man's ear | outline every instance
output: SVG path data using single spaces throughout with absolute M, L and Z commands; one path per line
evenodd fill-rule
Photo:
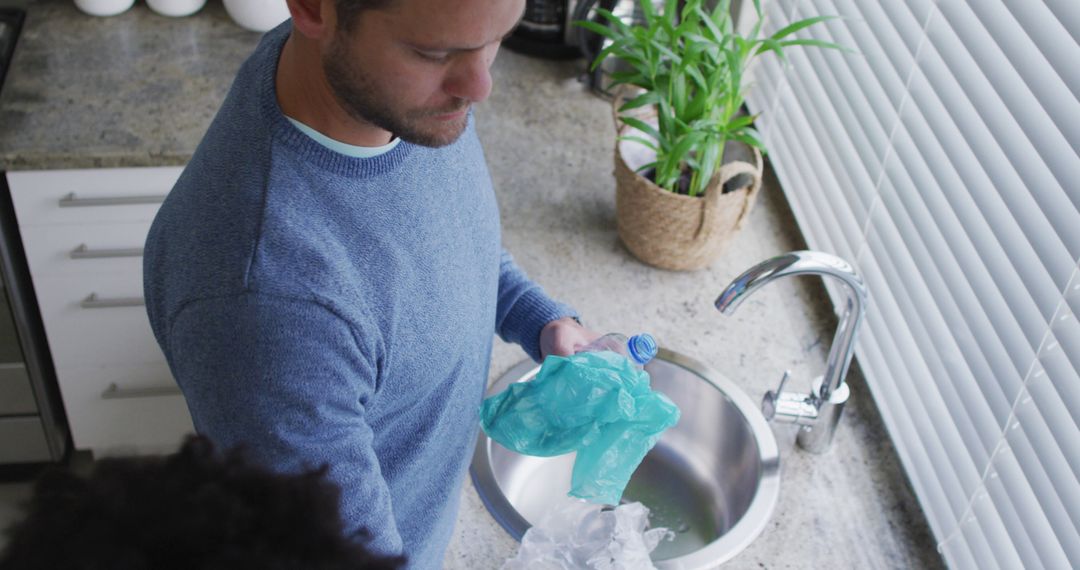
M 312 39 L 320 39 L 325 35 L 333 33 L 335 22 L 335 13 L 334 0 L 286 0 L 292 19 L 293 29 L 305 36 Z

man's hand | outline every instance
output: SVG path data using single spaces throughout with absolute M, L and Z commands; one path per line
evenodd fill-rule
M 544 327 L 540 334 L 540 345 L 541 357 L 545 358 L 549 355 L 567 356 L 574 353 L 581 347 L 589 343 L 600 335 L 586 328 L 570 317 L 566 317 L 549 322 Z

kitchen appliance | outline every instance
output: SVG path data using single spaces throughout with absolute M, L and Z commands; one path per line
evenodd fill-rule
M 601 8 L 608 10 L 628 24 L 641 24 L 645 22 L 644 14 L 637 0 L 527 0 L 525 13 L 520 23 L 503 43 L 508 49 L 531 55 L 553 59 L 570 59 L 583 57 L 588 69 L 595 57 L 610 41 L 584 28 L 574 25 L 574 21 L 590 21 L 608 26 L 608 21 L 597 14 L 596 9 Z M 587 71 L 586 80 L 597 94 L 610 98 L 610 73 L 629 70 L 629 66 L 612 56 L 596 69 Z M 664 10 L 665 0 L 651 0 L 657 14 Z
M 612 73 L 632 71 L 632 67 L 618 57 L 609 57 L 598 67 L 591 69 L 592 62 L 603 49 L 610 45 L 611 41 L 593 32 L 579 26 L 572 26 L 572 41 L 587 63 L 587 82 L 594 93 L 609 99 L 613 98 L 610 77 Z M 628 25 L 641 25 L 645 23 L 645 17 L 638 0 L 581 0 L 576 6 L 570 21 L 590 21 L 609 27 L 610 23 L 596 12 L 596 8 L 604 8 Z M 663 12 L 663 0 L 653 0 L 652 4 L 657 13 Z
M 15 42 L 18 32 L 21 26 L 24 15 L 23 10 L 0 8 L 0 88 L 2 88 L 8 65 L 14 50 Z
M 19 234 L 6 176 L 0 173 L 0 464 L 25 464 L 63 461 L 70 448 L 70 438 L 53 366 Z M 0 87 L 1 91 L 24 15 L 20 10 L 0 9 Z
M 525 54 L 552 59 L 573 59 L 581 56 L 581 52 L 574 43 L 575 30 L 571 23 L 571 18 L 578 0 L 527 0 L 524 15 L 518 25 L 503 43 L 507 48 Z

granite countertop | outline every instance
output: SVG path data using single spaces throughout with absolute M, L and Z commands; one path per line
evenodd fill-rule
M 792 369 L 792 389 L 806 389 L 807 379 L 821 373 L 836 320 L 819 279 L 781 279 L 751 296 L 733 316 L 722 316 L 711 306 L 716 296 L 739 272 L 768 257 L 805 246 L 777 182 L 768 171 L 762 193 L 748 221 L 721 259 L 709 269 L 695 272 L 666 272 L 641 265 L 619 243 L 615 231 L 612 157 L 614 134 L 609 103 L 591 94 L 579 80 L 583 63 L 539 60 L 503 50 L 493 68 L 495 92 L 477 111 L 477 122 L 501 206 L 504 243 L 522 267 L 552 295 L 575 305 L 590 326 L 599 331 L 651 331 L 663 346 L 717 368 L 755 401 L 776 385 L 783 370 Z M 233 25 L 216 0 L 192 18 L 170 19 L 151 13 L 142 4 L 112 19 L 85 16 L 66 1 L 41 0 L 32 5 L 0 103 L 0 170 L 182 165 L 191 155 L 226 92 L 235 72 L 260 37 Z M 794 426 L 774 425 L 781 453 L 781 492 L 774 514 L 760 538 L 725 566 L 733 568 L 941 568 L 942 562 L 865 383 L 855 364 L 849 377 L 852 393 L 830 451 L 820 456 L 796 450 Z M 496 568 L 516 551 L 516 543 L 493 521 L 468 480 L 463 486 L 461 511 L 444 567 L 463 570 Z M 496 340 L 490 379 L 495 379 L 525 357 L 517 347 Z
M 188 161 L 226 94 L 242 61 L 262 36 L 239 27 L 230 20 L 219 0 L 211 0 L 195 17 L 169 18 L 152 12 L 141 2 L 121 15 L 104 18 L 89 16 L 78 10 L 71 1 L 40 0 L 30 5 L 0 97 L 0 170 L 25 170 L 182 165 Z

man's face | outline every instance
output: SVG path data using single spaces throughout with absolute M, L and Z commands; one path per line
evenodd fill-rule
M 353 118 L 382 128 L 407 141 L 426 146 L 438 147 L 453 143 L 465 129 L 469 105 L 485 100 L 491 90 L 490 69 L 502 39 L 511 31 L 523 12 L 525 0 L 398 0 L 385 10 L 368 10 L 359 15 L 351 27 L 339 27 L 323 57 L 324 71 L 335 97 Z

